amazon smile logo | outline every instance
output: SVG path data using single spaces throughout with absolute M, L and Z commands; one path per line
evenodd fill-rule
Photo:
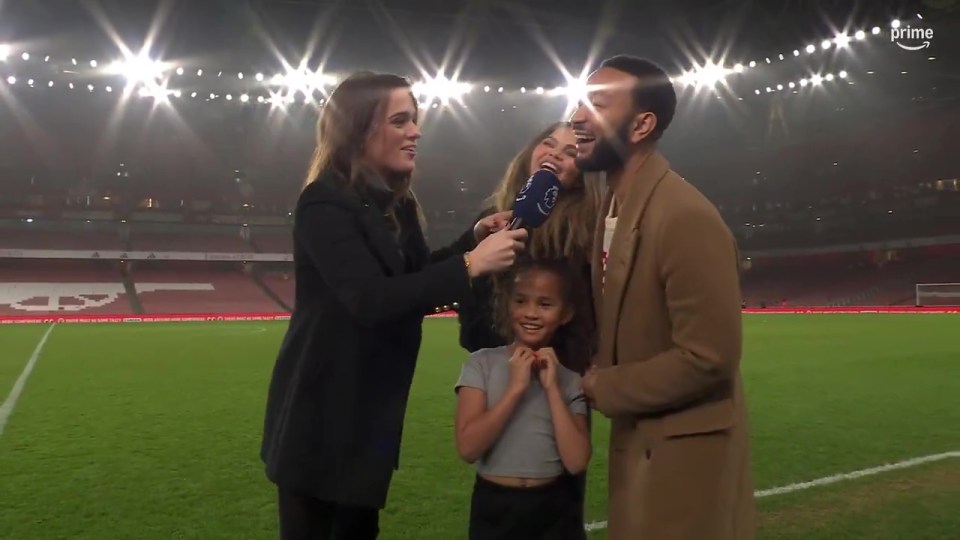
M 890 41 L 905 50 L 916 51 L 930 47 L 934 32 L 932 28 L 915 28 L 908 25 L 892 28 L 890 32 Z

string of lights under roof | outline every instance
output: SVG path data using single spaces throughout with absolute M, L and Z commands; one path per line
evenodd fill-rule
M 304 63 L 295 68 L 287 65 L 284 73 L 267 74 L 183 66 L 152 59 L 147 54 L 129 55 L 123 60 L 106 62 L 96 59 L 80 61 L 76 57 L 58 63 L 49 55 L 34 54 L 28 51 L 16 51 L 11 44 L 0 44 L 0 66 L 17 61 L 51 67 L 45 78 L 35 74 L 25 76 L 14 74 L 0 78 L 0 82 L 15 86 L 22 81 L 29 87 L 65 87 L 70 90 L 85 89 L 91 93 L 101 89 L 107 93 L 122 90 L 124 94 L 160 100 L 184 98 L 281 106 L 299 101 L 321 106 L 339 77 L 319 70 L 311 70 Z M 549 88 L 545 86 L 510 88 L 500 85 L 478 85 L 449 78 L 441 73 L 432 77 L 424 76 L 413 88 L 423 107 L 436 107 L 462 101 L 463 97 L 481 88 L 484 93 L 545 95 L 549 97 L 566 97 L 571 104 L 579 101 L 589 89 L 582 78 L 567 77 L 567 85 Z M 765 56 L 762 61 L 754 60 L 731 65 L 709 61 L 671 78 L 680 87 L 714 90 L 721 85 L 729 86 L 727 79 L 775 61 Z M 858 30 L 852 35 L 842 32 L 829 39 L 822 40 L 818 46 L 812 43 L 792 51 L 792 57 L 798 57 L 832 49 L 847 49 L 852 42 L 883 34 L 883 30 L 876 25 L 870 31 Z M 763 85 L 753 90 L 752 97 L 799 87 L 819 86 L 836 78 L 847 79 L 846 71 L 842 71 L 836 75 L 814 73 L 798 80 L 783 81 L 773 85 Z M 244 90 L 224 90 L 204 91 L 174 88 L 170 85 L 187 87 L 194 83 L 191 79 L 235 80 L 252 87 Z M 94 85 L 91 79 L 112 78 L 122 79 Z M 773 57 L 781 61 L 791 58 L 789 53 L 782 53 Z M 895 20 L 890 23 L 890 29 L 901 28 L 901 21 Z
M 207 102 L 222 101 L 243 104 L 258 104 L 279 107 L 296 103 L 303 103 L 321 107 L 325 102 L 325 97 L 316 98 L 316 92 L 284 92 L 280 90 L 269 90 L 265 93 L 249 92 L 202 92 L 194 90 L 171 89 L 162 85 L 140 86 L 134 93 L 137 97 L 168 101 L 173 98 L 180 99 L 202 100 Z M 837 73 L 814 73 L 796 80 L 784 81 L 754 89 L 752 97 L 785 90 L 791 90 L 797 94 L 797 88 L 818 87 L 827 82 L 844 80 L 850 85 L 854 84 L 846 70 L 842 70 Z M 420 86 L 414 91 L 419 97 L 420 107 L 440 108 L 455 100 L 465 107 L 464 98 L 468 92 Z M 99 85 L 69 82 L 60 86 L 72 91 L 85 90 L 90 93 L 101 91 L 108 93 L 131 93 L 130 87 L 115 87 L 109 84 Z M 565 97 L 571 102 L 574 94 L 566 87 L 528 89 L 522 86 L 518 93 L 550 97 Z M 54 81 L 38 81 L 32 78 L 24 80 L 9 75 L 4 81 L 9 87 L 25 86 L 32 89 L 45 87 L 51 89 L 59 87 Z M 505 93 L 504 87 L 493 88 L 485 85 L 484 93 Z M 720 93 L 716 92 L 717 99 L 723 99 Z M 743 100 L 745 96 L 740 96 L 736 99 Z M 875 74 L 872 70 L 867 74 Z M 518 108 L 515 103 L 512 108 Z

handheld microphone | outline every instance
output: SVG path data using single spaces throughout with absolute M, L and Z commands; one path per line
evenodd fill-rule
M 553 210 L 557 202 L 561 188 L 561 184 L 557 176 L 549 170 L 541 169 L 536 172 L 529 178 L 524 186 L 517 195 L 513 207 L 513 218 L 508 227 L 509 230 L 515 230 L 522 227 L 529 228 L 536 228 L 542 225 Z

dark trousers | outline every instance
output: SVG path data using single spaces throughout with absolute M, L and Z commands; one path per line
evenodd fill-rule
M 573 499 L 574 509 L 578 518 L 581 522 L 585 522 L 585 501 L 586 495 L 587 473 L 585 472 L 573 475 L 565 471 L 559 480 L 565 484 L 566 488 L 570 491 L 570 495 Z
M 582 512 L 578 507 L 579 503 L 567 480 L 561 479 L 543 486 L 528 488 L 507 487 L 492 483 L 478 476 L 476 479 L 472 496 L 469 529 L 469 540 L 586 540 Z
M 279 497 L 280 540 L 375 540 L 379 532 L 379 512 L 378 508 L 345 505 L 319 500 L 312 497 L 280 489 Z

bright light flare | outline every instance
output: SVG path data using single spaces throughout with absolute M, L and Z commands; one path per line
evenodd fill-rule
M 123 75 L 127 80 L 129 85 L 134 86 L 141 84 L 148 85 L 157 85 L 165 70 L 165 66 L 162 62 L 153 60 L 142 54 L 134 57 L 129 57 L 124 60 L 114 62 L 107 70 L 111 73 Z
M 321 72 L 308 69 L 304 64 L 297 68 L 288 67 L 286 74 L 282 75 L 276 75 L 270 80 L 273 85 L 286 87 L 288 91 L 288 97 L 294 97 L 298 92 L 303 94 L 304 98 L 312 101 L 314 92 L 319 91 L 325 95 L 327 86 L 335 85 L 338 81 L 336 77 Z M 292 99 L 287 101 L 292 103 Z
M 713 62 L 707 62 L 701 66 L 695 66 L 693 70 L 684 74 L 676 80 L 682 84 L 704 89 L 711 89 L 716 88 L 717 84 L 725 82 L 726 76 L 736 71 L 735 70 Z
M 7 44 L 0 44 L 0 61 L 6 61 L 12 53 L 12 47 Z
M 414 94 L 429 102 L 436 100 L 446 104 L 452 100 L 457 101 L 461 101 L 464 95 L 468 94 L 473 89 L 471 84 L 448 78 L 441 73 L 436 76 L 414 84 L 413 89 Z

